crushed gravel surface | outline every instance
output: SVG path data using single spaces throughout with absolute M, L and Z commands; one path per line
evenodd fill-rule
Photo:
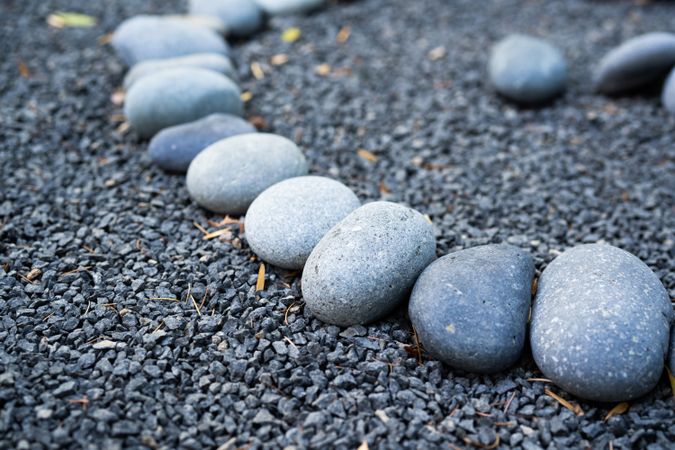
M 343 329 L 321 323 L 302 308 L 298 274 L 268 267 L 265 291 L 255 292 L 259 266 L 238 227 L 206 241 L 194 222 L 212 232 L 223 216 L 213 216 L 189 200 L 183 177 L 166 174 L 150 164 L 146 143 L 125 127 L 111 95 L 122 83 L 125 69 L 109 47 L 97 41 L 126 18 L 140 13 L 177 13 L 186 7 L 176 0 L 85 2 L 77 0 L 4 0 L 0 5 L 0 326 L 0 448 L 25 449 L 60 448 L 357 448 L 366 441 L 370 448 L 669 448 L 675 440 L 675 403 L 666 379 L 622 414 L 604 420 L 613 405 L 581 402 L 542 380 L 528 352 L 512 370 L 488 377 L 454 371 L 418 353 L 405 310 L 372 326 Z M 498 0 L 365 0 L 335 4 L 307 17 L 275 19 L 263 33 L 233 46 L 243 90 L 252 92 L 246 114 L 265 129 L 295 139 L 307 156 L 312 174 L 335 177 L 356 191 L 362 201 L 383 199 L 405 203 L 430 216 L 437 229 L 438 255 L 489 242 L 508 242 L 533 252 L 538 272 L 563 249 L 576 244 L 602 240 L 632 252 L 648 264 L 675 298 L 675 150 L 672 143 L 675 119 L 661 107 L 657 94 L 613 99 L 591 93 L 592 68 L 607 51 L 625 39 L 647 31 L 675 29 L 675 5 L 669 2 Z M 485 64 L 491 44 L 512 31 L 544 36 L 563 51 L 571 66 L 568 92 L 546 108 L 520 109 L 493 95 L 486 81 Z M 48 14 L 59 10 L 85 12 L 100 20 L 95 28 L 53 29 L 44 22 Z M 279 34 L 290 25 L 300 27 L 303 36 L 295 43 L 283 43 Z M 576 415 L 545 392 L 546 388 L 577 405 L 585 415 Z M 266 76 L 256 81 L 248 68 L 257 61 Z M 345 44 L 335 40 L 344 25 L 352 31 Z M 287 53 L 288 63 L 274 66 L 271 57 Z M 360 157 L 356 149 L 370 150 L 378 159 Z M 320 64 L 330 65 L 330 75 L 315 73 Z

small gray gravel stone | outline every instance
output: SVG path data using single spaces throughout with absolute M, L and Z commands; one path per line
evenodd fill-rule
M 351 212 L 360 206 L 360 202 L 354 193 L 342 183 L 328 178 L 315 176 L 304 176 L 282 181 L 268 188 L 253 201 L 246 214 L 246 238 L 252 250 L 263 260 L 280 267 L 290 269 L 301 269 L 312 250 L 323 236 L 336 224 Z
M 132 67 L 125 77 L 123 84 L 126 91 L 137 81 L 145 76 L 157 73 L 167 69 L 176 68 L 184 68 L 189 67 L 207 69 L 224 75 L 233 80 L 237 77 L 235 68 L 232 62 L 228 57 L 215 53 L 201 53 L 190 55 L 163 59 L 147 60 L 140 62 Z
M 228 114 L 213 114 L 196 121 L 163 129 L 151 139 L 149 146 L 149 151 L 152 161 L 166 171 L 183 173 L 187 171 L 189 165 L 196 155 L 210 145 L 220 140 L 237 135 L 256 132 L 255 127 L 240 117 Z
M 267 15 L 272 16 L 283 16 L 303 13 L 317 9 L 326 4 L 326 0 L 255 0 L 258 5 L 264 10 Z
M 534 275 L 534 264 L 531 256 L 517 247 L 493 244 L 475 247 L 450 254 L 440 258 L 424 270 L 415 284 L 409 304 L 409 316 L 425 350 L 448 365 L 470 372 L 489 373 L 506 369 L 517 361 L 523 350 L 530 304 L 532 279 Z
M 242 107 L 239 88 L 232 80 L 220 74 L 202 68 L 172 68 L 143 78 L 134 84 L 125 97 L 124 114 L 141 137 L 149 137 L 164 128 L 196 120 L 214 113 L 223 113 L 241 115 Z
M 198 53 L 215 53 L 227 56 L 229 53 L 229 49 L 225 41 L 217 34 L 206 28 L 179 21 L 156 16 L 140 15 L 126 20 L 119 25 L 112 37 L 111 44 L 121 58 L 127 65 L 132 66 L 143 60 L 169 58 Z
M 636 89 L 663 79 L 675 64 L 675 34 L 663 32 L 652 32 L 629 39 L 605 55 L 601 61 L 594 75 L 595 91 L 606 94 L 618 94 Z
M 234 136 L 217 142 L 208 147 L 198 155 L 189 166 L 187 174 L 187 189 L 192 199 L 205 208 L 215 212 L 240 215 L 245 213 L 249 206 L 258 195 L 270 186 L 285 179 L 308 174 L 308 166 L 304 156 L 293 142 L 279 135 L 263 133 L 252 133 Z
M 256 32 L 264 25 L 263 11 L 254 0 L 190 0 L 189 5 L 190 14 L 217 17 L 225 23 L 229 33 L 235 36 L 244 37 Z
M 406 299 L 420 272 L 435 259 L 435 239 L 432 225 L 418 212 L 404 206 L 388 202 L 374 202 L 356 209 L 327 233 L 316 246 L 308 258 L 302 278 L 302 291 L 307 308 L 322 321 L 342 326 L 368 323 L 383 317 Z
M 544 40 L 526 35 L 511 35 L 497 43 L 492 50 L 488 68 L 490 81 L 496 90 L 505 97 L 517 102 L 531 104 L 549 101 L 563 92 L 565 88 L 567 76 L 567 65 L 563 56 L 560 51 Z
M 532 314 L 531 333 L 531 346 L 534 359 L 543 374 L 574 395 L 591 400 L 609 402 L 630 400 L 645 394 L 655 386 L 661 376 L 668 345 L 672 309 L 666 290 L 651 270 L 638 258 L 623 250 L 609 245 L 589 244 L 578 246 L 566 251 L 549 264 L 540 277 Z

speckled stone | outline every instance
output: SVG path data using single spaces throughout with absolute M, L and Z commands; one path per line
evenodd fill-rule
M 264 25 L 263 11 L 254 0 L 190 0 L 189 5 L 190 14 L 212 16 L 217 17 L 225 23 L 229 33 L 235 36 L 244 37 L 256 32 Z
M 239 135 L 216 142 L 198 154 L 188 168 L 187 177 L 187 189 L 192 199 L 205 208 L 215 212 L 237 215 L 244 214 L 254 199 L 270 186 L 288 178 L 306 175 L 308 170 L 307 163 L 303 155 L 295 144 L 282 136 L 264 133 L 252 133 Z
M 675 34 L 660 32 L 653 32 L 631 38 L 609 52 L 600 62 L 594 76 L 595 90 L 601 93 L 613 95 L 638 89 L 654 82 L 661 81 L 675 64 Z
M 530 36 L 520 35 L 511 35 L 497 43 L 492 49 L 488 69 L 490 81 L 498 93 L 516 102 L 528 104 L 534 104 L 549 101 L 563 92 L 566 86 L 567 74 L 567 65 L 563 56 L 560 51 L 544 40 Z
M 342 326 L 369 323 L 385 316 L 406 300 L 418 276 L 435 258 L 435 240 L 433 226 L 417 211 L 391 202 L 373 202 L 356 209 L 334 227 L 321 239 L 308 258 L 302 277 L 302 291 L 308 310 L 322 321 Z
M 413 325 L 425 350 L 436 358 L 453 367 L 470 372 L 489 373 L 501 371 L 511 366 L 520 358 L 524 345 L 530 305 L 534 263 L 530 254 L 516 247 L 492 244 L 463 250 L 442 257 L 426 268 L 417 280 L 410 299 L 409 314 Z
M 609 402 L 628 401 L 649 392 L 657 383 L 662 373 L 669 340 L 669 328 L 673 312 L 666 290 L 651 270 L 636 257 L 625 251 L 609 245 L 590 244 L 578 246 L 566 251 L 549 264 L 540 277 L 532 315 L 530 342 L 534 359 L 543 374 L 568 392 L 589 400 Z
M 675 69 L 670 72 L 667 78 L 663 88 L 661 98 L 663 106 L 672 114 L 675 114 Z
M 206 28 L 179 21 L 156 16 L 141 15 L 123 21 L 114 32 L 111 43 L 122 60 L 130 66 L 149 59 L 161 59 L 182 56 L 197 53 L 216 53 L 228 56 L 229 49 L 225 41 L 216 33 Z
M 220 74 L 205 69 L 195 68 L 172 68 L 144 77 L 136 82 L 128 92 L 125 99 L 124 112 L 128 120 L 140 136 L 149 137 L 164 128 L 196 120 L 214 113 L 224 113 L 238 115 L 242 115 L 242 105 L 239 88 L 232 80 Z
M 251 133 L 256 131 L 255 127 L 240 117 L 228 114 L 213 114 L 202 119 L 184 124 L 171 127 L 164 129 L 154 136 L 149 145 L 149 153 L 153 162 L 166 171 L 182 173 L 186 172 L 192 160 L 203 150 L 210 145 L 220 140 L 240 134 Z
M 317 9 L 326 4 L 326 0 L 255 0 L 260 7 L 264 10 L 267 15 L 274 16 L 282 16 L 305 13 Z
M 292 269 L 301 269 L 312 250 L 323 236 L 335 225 L 352 211 L 360 206 L 360 202 L 354 193 L 342 183 L 328 178 L 316 176 L 303 176 L 282 181 L 268 188 L 256 198 L 247 211 L 245 222 L 246 230 L 246 238 L 251 248 L 262 260 L 283 268 Z
M 147 60 L 134 65 L 129 71 L 124 79 L 124 88 L 127 90 L 137 81 L 145 76 L 154 74 L 167 69 L 176 68 L 200 68 L 213 71 L 224 75 L 235 81 L 237 75 L 233 64 L 229 58 L 220 54 L 208 53 L 171 58 L 155 60 Z

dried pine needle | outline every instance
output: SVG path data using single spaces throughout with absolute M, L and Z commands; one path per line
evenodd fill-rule
M 604 420 L 605 421 L 614 416 L 616 416 L 622 414 L 628 410 L 630 406 L 628 402 L 623 402 L 618 404 L 609 411 L 605 417 Z
M 256 292 L 265 290 L 265 267 L 264 263 L 261 263 L 259 268 L 257 281 L 256 284 Z
M 666 367 L 666 369 L 670 383 L 672 392 L 674 397 L 675 397 L 675 375 L 670 371 L 668 367 Z
M 378 157 L 376 155 L 369 151 L 364 149 L 358 149 L 357 151 L 357 155 L 362 158 L 367 160 L 368 161 L 373 162 L 377 161 Z
M 250 66 L 251 72 L 254 77 L 258 80 L 262 80 L 265 76 L 264 72 L 261 66 L 258 62 L 252 62 Z
M 584 412 L 578 404 L 573 404 L 548 389 L 544 389 L 545 394 L 551 397 L 557 401 L 563 406 L 571 411 L 575 414 L 579 416 L 583 416 Z
M 349 38 L 351 34 L 351 28 L 347 26 L 343 26 L 339 31 L 336 37 L 336 41 L 341 44 L 345 43 Z

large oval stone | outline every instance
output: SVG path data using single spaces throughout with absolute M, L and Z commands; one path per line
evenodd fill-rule
M 143 60 L 169 58 L 198 53 L 216 53 L 228 56 L 229 49 L 226 43 L 219 35 L 207 28 L 193 25 L 182 21 L 155 16 L 141 15 L 126 20 L 119 25 L 112 37 L 111 43 L 120 57 L 127 65 L 132 66 Z
M 534 358 L 543 374 L 564 389 L 575 395 L 589 400 L 611 402 L 632 400 L 648 392 L 656 385 L 662 373 L 668 344 L 672 309 L 666 290 L 653 272 L 636 257 L 625 251 L 609 245 L 592 244 L 578 246 L 566 251 L 549 264 L 540 277 L 532 314 L 531 333 L 531 345 Z
M 675 34 L 660 32 L 654 32 L 631 38 L 609 52 L 601 61 L 594 76 L 594 82 L 596 91 L 606 94 L 618 94 L 638 89 L 654 82 L 661 81 L 675 64 Z
M 264 19 L 262 10 L 254 0 L 190 0 L 189 5 L 189 10 L 191 14 L 217 17 L 225 23 L 229 33 L 236 36 L 243 37 L 247 36 L 259 30 L 264 25 Z
M 237 77 L 236 71 L 233 64 L 229 58 L 220 54 L 208 53 L 196 54 L 186 56 L 156 60 L 145 60 L 133 66 L 126 75 L 123 83 L 126 91 L 137 81 L 145 76 L 154 74 L 168 69 L 177 68 L 200 68 L 210 70 L 224 75 L 233 80 Z
M 328 178 L 316 176 L 303 176 L 282 181 L 268 188 L 255 199 L 247 211 L 245 220 L 246 238 L 252 250 L 263 260 L 280 267 L 290 269 L 301 269 L 313 249 L 319 241 L 330 229 L 351 212 L 360 206 L 360 202 L 354 193 L 342 183 Z
M 561 52 L 544 40 L 530 36 L 520 35 L 511 35 L 499 42 L 493 47 L 488 68 L 490 81 L 498 93 L 516 102 L 533 104 L 549 101 L 564 91 L 567 78 L 567 65 Z
M 171 127 L 164 129 L 154 136 L 149 145 L 149 151 L 152 161 L 166 171 L 182 173 L 186 172 L 192 160 L 203 150 L 210 145 L 220 140 L 240 134 L 251 133 L 256 131 L 255 127 L 240 117 L 228 114 L 213 114 L 202 119 L 184 124 Z
M 322 321 L 342 326 L 368 323 L 384 317 L 405 301 L 418 276 L 426 266 L 435 259 L 435 240 L 433 227 L 418 211 L 390 202 L 373 202 L 365 205 L 354 211 L 335 226 L 321 239 L 308 258 L 302 277 L 302 291 L 307 308 Z
M 167 127 L 193 121 L 214 113 L 242 114 L 242 105 L 239 88 L 232 80 L 220 74 L 205 69 L 193 68 L 174 68 L 144 77 L 135 83 L 128 92 L 125 98 L 124 112 L 129 122 L 142 137 L 150 137 L 160 130 Z
M 452 253 L 437 260 L 424 270 L 415 284 L 409 304 L 409 316 L 425 350 L 441 361 L 453 367 L 470 372 L 489 373 L 503 370 L 511 366 L 520 358 L 524 345 L 530 305 L 534 263 L 529 253 L 509 245 L 485 245 Z
M 238 135 L 216 142 L 198 154 L 189 166 L 186 179 L 188 191 L 193 200 L 205 208 L 215 212 L 237 215 L 244 214 L 254 199 L 270 186 L 282 180 L 307 174 L 308 168 L 307 163 L 303 155 L 295 144 L 282 136 L 264 133 Z

